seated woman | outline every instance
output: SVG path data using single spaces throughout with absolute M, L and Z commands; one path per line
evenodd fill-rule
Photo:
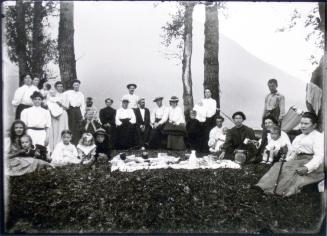
M 101 125 L 98 121 L 93 118 L 95 118 L 93 110 L 87 110 L 85 115 L 85 119 L 82 120 L 80 124 L 80 136 L 82 136 L 84 132 L 85 133 L 90 133 L 93 135 L 97 129 L 98 129 L 102 126 Z
M 117 149 L 128 149 L 134 146 L 135 144 L 135 128 L 134 124 L 136 123 L 136 118 L 133 109 L 129 108 L 128 109 L 129 100 L 123 98 L 122 103 L 122 107 L 117 110 L 115 119 L 116 127 L 116 145 Z
M 37 170 L 42 169 L 48 167 L 52 167 L 48 162 L 35 158 L 35 154 L 33 156 L 31 151 L 31 156 L 25 155 L 32 150 L 32 143 L 28 137 L 26 140 L 23 140 L 25 149 L 22 147 L 21 143 L 22 143 L 20 139 L 25 136 L 26 130 L 25 123 L 19 120 L 13 121 L 10 131 L 10 143 L 6 143 L 9 144 L 5 146 L 5 151 L 8 155 L 8 159 L 5 159 L 6 166 L 7 166 L 5 174 L 11 176 L 18 176 L 33 172 Z M 21 153 L 25 153 L 21 155 Z
M 273 194 L 275 193 L 279 195 L 288 196 L 298 193 L 305 186 L 313 183 L 317 183 L 324 179 L 324 171 L 323 167 L 324 157 L 324 135 L 316 130 L 315 129 L 317 122 L 317 116 L 313 113 L 307 112 L 302 115 L 300 126 L 302 133 L 293 140 L 291 150 L 286 158 L 286 161 L 281 170 L 282 162 L 275 163 L 272 167 L 259 181 L 256 186 L 260 187 L 266 194 Z
M 234 121 L 235 126 L 228 131 L 226 137 L 226 142 L 221 146 L 222 152 L 219 157 L 221 159 L 228 159 L 235 160 L 240 163 L 244 163 L 245 161 L 249 162 L 254 156 L 256 151 L 256 148 L 253 142 L 255 141 L 255 135 L 254 130 L 244 125 L 243 126 L 243 121 L 247 118 L 243 112 L 239 111 L 233 114 L 232 117 Z
M 163 123 L 167 122 L 163 130 L 163 133 L 168 135 L 167 140 L 167 148 L 173 150 L 185 150 L 186 146 L 185 148 L 184 138 L 186 135 L 186 131 L 185 118 L 183 112 L 181 108 L 177 106 L 179 100 L 176 96 L 172 96 L 170 100 L 169 99 L 170 105 L 168 111 L 159 123 L 159 125 L 163 124 Z

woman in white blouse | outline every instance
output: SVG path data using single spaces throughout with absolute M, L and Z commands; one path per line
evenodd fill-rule
M 41 102 L 42 104 L 43 97 L 41 93 L 37 91 L 35 91 L 31 96 L 31 98 L 33 102 L 33 106 L 30 108 L 24 109 L 21 114 L 21 120 L 26 124 L 27 130 L 27 134 L 31 136 L 33 144 L 38 144 L 43 146 L 47 146 L 49 143 L 49 129 L 51 126 L 51 117 L 49 111 L 41 107 Z
M 117 110 L 115 118 L 116 128 L 117 133 L 116 140 L 116 147 L 119 149 L 127 149 L 133 147 L 135 143 L 135 128 L 134 124 L 136 123 L 136 119 L 134 111 L 130 108 L 128 108 L 129 103 L 129 99 L 123 99 L 122 102 L 122 107 L 118 109 Z
M 72 139 L 72 144 L 77 145 L 79 141 L 80 137 L 80 129 L 79 125 L 83 118 L 83 114 L 85 114 L 85 98 L 82 92 L 79 91 L 81 81 L 77 80 L 72 81 L 73 90 L 69 90 L 64 93 L 67 99 L 68 103 L 68 108 L 67 112 L 68 116 L 68 121 L 69 129 L 72 133 L 73 134 Z
M 307 112 L 303 114 L 300 123 L 302 134 L 298 135 L 293 141 L 291 149 L 286 158 L 286 162 L 283 166 L 278 182 L 277 181 L 279 173 L 281 162 L 275 163 L 273 167 L 262 177 L 256 186 L 260 187 L 264 192 L 270 194 L 274 193 L 285 196 L 289 196 L 300 192 L 302 187 L 309 184 L 317 183 L 324 179 L 324 171 L 323 167 L 324 157 L 324 139 L 323 134 L 315 130 L 317 122 L 317 116 L 313 113 Z M 277 187 L 274 186 L 277 183 Z
M 206 119 L 204 127 L 204 139 L 205 137 L 204 143 L 206 143 L 207 144 L 209 140 L 209 134 L 212 128 L 213 129 L 215 127 L 216 123 L 215 119 L 215 115 L 217 110 L 217 101 L 212 98 L 212 94 L 210 90 L 208 88 L 204 90 L 204 98 L 202 99 L 203 107 L 205 108 L 206 114 Z M 208 146 L 206 146 L 206 150 L 203 151 L 208 151 Z
M 162 132 L 168 135 L 167 140 L 167 147 L 168 149 L 177 150 L 185 150 L 185 145 L 184 138 L 186 135 L 186 128 L 185 119 L 183 111 L 180 107 L 177 106 L 179 100 L 176 96 L 172 96 L 170 100 L 169 99 L 170 106 L 168 110 L 164 116 L 159 123 L 159 125 L 163 124 L 167 122 Z

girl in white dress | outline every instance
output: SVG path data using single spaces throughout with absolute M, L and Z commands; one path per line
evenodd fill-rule
M 78 164 L 82 161 L 78 158 L 78 153 L 76 148 L 72 143 L 71 145 L 72 134 L 69 130 L 65 130 L 61 132 L 61 139 L 62 141 L 57 144 L 51 156 L 51 163 L 55 165 L 64 165 L 72 163 L 73 164 Z
M 91 133 L 84 133 L 81 138 L 78 145 L 77 146 L 78 155 L 81 160 L 82 165 L 83 164 L 86 164 L 93 163 L 95 159 L 96 150 L 96 146 L 94 142 L 94 139 Z
M 38 144 L 44 146 L 48 146 L 49 142 L 49 129 L 51 126 L 51 119 L 50 112 L 47 110 L 41 107 L 41 102 L 42 104 L 43 97 L 41 93 L 37 91 L 35 91 L 31 96 L 31 98 L 33 102 L 33 107 L 29 108 L 23 110 L 21 114 L 21 120 L 26 124 L 27 130 L 27 134 L 31 136 L 32 138 L 33 144 Z

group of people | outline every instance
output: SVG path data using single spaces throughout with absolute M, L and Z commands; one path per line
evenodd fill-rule
M 303 114 L 300 125 L 302 134 L 296 137 L 292 144 L 287 134 L 281 130 L 280 125 L 285 113 L 285 98 L 277 90 L 278 84 L 276 79 L 272 79 L 267 82 L 270 93 L 266 96 L 263 115 L 263 131 L 261 139 L 256 136 L 253 129 L 243 124 L 247 116 L 241 111 L 235 112 L 232 116 L 234 127 L 228 128 L 223 126 L 224 118 L 217 113 L 217 105 L 209 89 L 205 89 L 203 98 L 186 116 L 183 110 L 178 104 L 179 98 L 173 95 L 169 100 L 169 108 L 163 105 L 164 97 L 157 97 L 152 101 L 156 103 L 156 108 L 151 112 L 145 107 L 145 98 L 140 98 L 135 94 L 136 84 L 127 84 L 128 93 L 121 98 L 121 108 L 116 110 L 112 108 L 113 100 L 109 98 L 105 99 L 106 107 L 99 111 L 94 105 L 91 97 L 85 98 L 83 93 L 79 91 L 80 81 L 75 79 L 72 84 L 73 89 L 64 91 L 62 82 L 56 82 L 53 87 L 45 86 L 40 90 L 35 85 L 36 78 L 32 79 L 28 75 L 24 79 L 24 85 L 16 90 L 12 104 L 16 107 L 16 120 L 11 127 L 9 158 L 15 161 L 10 163 L 14 165 L 19 162 L 18 157 L 25 157 L 31 155 L 37 158 L 33 168 L 40 166 L 47 166 L 47 162 L 60 165 L 68 163 L 89 163 L 100 157 L 110 158 L 110 153 L 114 148 L 123 150 L 137 148 L 183 150 L 187 148 L 204 153 L 215 153 L 219 159 L 231 159 L 241 164 L 252 162 L 273 165 L 271 169 L 260 181 L 257 186 L 267 193 L 272 192 L 272 177 L 278 173 L 280 181 L 279 188 L 273 190 L 274 193 L 289 195 L 298 191 L 303 185 L 323 180 L 323 172 L 321 168 L 323 161 L 323 135 L 314 129 L 318 120 L 314 113 L 307 112 Z M 288 162 L 284 169 L 285 173 L 279 170 L 281 164 L 280 160 Z

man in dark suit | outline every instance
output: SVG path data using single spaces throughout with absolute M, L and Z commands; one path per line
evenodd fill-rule
M 136 142 L 139 146 L 143 147 L 148 146 L 149 138 L 151 129 L 150 120 L 150 112 L 148 108 L 145 108 L 145 99 L 143 98 L 138 101 L 138 108 L 135 108 L 134 111 L 136 118 Z
M 115 121 L 116 111 L 115 109 L 111 107 L 113 103 L 113 100 L 110 98 L 106 98 L 105 101 L 106 107 L 101 109 L 99 113 L 99 117 L 103 127 L 106 131 L 109 137 L 109 143 L 113 146 L 115 143 L 115 138 L 116 126 Z

